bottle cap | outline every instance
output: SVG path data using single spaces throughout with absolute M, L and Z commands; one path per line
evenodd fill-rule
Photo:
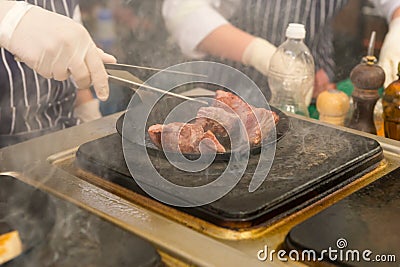
M 304 24 L 290 23 L 286 31 L 286 36 L 287 38 L 300 39 L 304 39 L 306 35 L 306 32 Z

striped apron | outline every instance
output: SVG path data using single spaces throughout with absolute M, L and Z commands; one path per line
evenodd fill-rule
M 70 126 L 76 125 L 77 121 L 73 116 L 73 107 L 75 99 L 75 88 L 69 79 L 61 82 L 42 77 L 23 63 L 15 61 L 14 56 L 3 48 L 0 48 L 0 147 L 6 146 Z M 57 13 L 72 17 L 76 5 L 75 1 L 65 0 L 29 0 L 28 2 Z

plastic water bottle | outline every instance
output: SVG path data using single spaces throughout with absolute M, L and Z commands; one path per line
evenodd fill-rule
M 306 31 L 304 25 L 300 24 L 290 23 L 286 31 L 286 41 L 280 45 L 272 57 L 270 61 L 268 80 L 269 86 L 271 90 L 272 96 L 270 104 L 284 111 L 302 115 L 308 117 L 308 106 L 311 102 L 314 85 L 315 70 L 314 61 L 309 49 L 304 42 Z

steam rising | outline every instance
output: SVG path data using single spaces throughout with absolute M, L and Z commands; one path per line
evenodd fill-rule
M 159 258 L 154 248 L 148 243 L 143 241 L 137 237 L 70 203 L 48 195 L 11 177 L 0 177 L 0 222 L 5 222 L 20 233 L 24 249 L 24 253 L 15 259 L 6 264 L 6 266 L 31 266 L 35 267 L 52 266 L 74 267 L 79 266 L 134 266 L 135 261 L 147 262 L 152 265 L 156 264 Z

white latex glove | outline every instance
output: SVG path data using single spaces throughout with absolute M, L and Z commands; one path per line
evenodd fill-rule
M 245 65 L 249 65 L 254 67 L 260 72 L 267 76 L 269 67 L 270 60 L 277 48 L 272 44 L 265 40 L 260 38 L 256 38 L 248 45 L 243 54 L 242 61 Z
M 399 17 L 392 20 L 389 25 L 389 30 L 384 40 L 383 45 L 381 49 L 379 60 L 379 65 L 384 69 L 386 76 L 385 84 L 384 85 L 386 88 L 393 81 L 397 80 L 398 65 L 400 61 L 400 17 Z
M 82 123 L 87 122 L 101 118 L 102 116 L 99 109 L 100 105 L 99 104 L 99 100 L 95 98 L 87 102 L 81 104 L 75 107 L 74 112 L 74 117 L 79 118 Z
M 104 67 L 103 62 L 116 62 L 115 58 L 97 49 L 87 30 L 81 25 L 69 18 L 23 2 L 18 1 L 0 1 L 0 14 L 3 13 L 2 19 L 0 23 L 0 46 L 2 46 L 15 55 L 17 59 L 23 62 L 40 74 L 46 78 L 53 78 L 56 80 L 65 80 L 71 75 L 79 88 L 87 88 L 93 85 L 97 95 L 100 100 L 106 100 L 109 94 L 109 90 L 107 74 Z M 9 10 L 4 12 L 5 7 Z

